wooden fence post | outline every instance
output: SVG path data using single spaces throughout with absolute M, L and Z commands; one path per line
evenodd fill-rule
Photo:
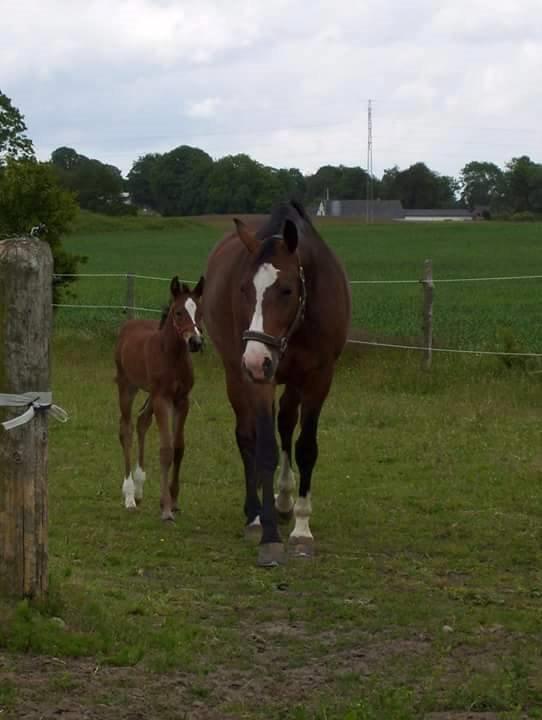
M 127 279 L 126 306 L 126 315 L 128 319 L 134 319 L 135 297 L 135 276 L 131 273 L 127 273 L 126 277 Z
M 432 269 L 432 259 L 426 259 L 424 265 L 423 294 L 423 322 L 422 324 L 425 350 L 423 354 L 422 367 L 426 370 L 431 369 L 432 356 L 433 334 L 433 303 L 434 289 Z
M 0 594 L 17 597 L 41 597 L 48 590 L 48 511 L 47 492 L 48 424 L 47 412 L 39 412 L 27 423 L 9 431 L 0 426 Z M 0 241 L 0 393 L 19 394 L 31 392 L 48 392 L 50 388 L 50 368 L 49 349 L 52 325 L 52 278 L 53 260 L 49 245 L 39 239 L 26 237 Z M 21 414 L 21 408 L 10 410 L 0 407 L 0 420 Z

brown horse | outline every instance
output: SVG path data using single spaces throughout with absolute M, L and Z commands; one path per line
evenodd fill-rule
M 240 220 L 235 220 L 236 231 L 226 236 L 213 250 L 208 261 L 203 307 L 205 326 L 222 359 L 225 370 L 228 396 L 236 416 L 236 438 L 244 466 L 246 486 L 245 514 L 247 531 L 260 534 L 259 565 L 270 566 L 284 561 L 284 552 L 276 521 L 295 515 L 295 526 L 290 536 L 291 551 L 301 555 L 312 555 L 313 539 L 309 524 L 312 509 L 310 495 L 312 473 L 317 459 L 317 428 L 321 410 L 330 388 L 336 362 L 346 341 L 351 309 L 349 285 L 344 270 L 334 254 L 324 242 L 299 204 L 292 202 L 276 208 L 268 221 L 254 234 Z M 281 466 L 276 499 L 274 495 L 274 473 L 279 460 L 275 432 L 275 386 L 286 385 L 279 404 L 278 427 L 281 443 Z M 295 456 L 300 475 L 299 496 L 294 504 L 294 479 L 292 471 L 292 436 L 299 418 L 301 430 L 295 446 Z M 262 501 L 257 492 L 262 487 Z
M 169 307 L 161 321 L 147 320 L 128 320 L 121 328 L 115 352 L 120 411 L 121 411 L 119 439 L 124 452 L 125 476 L 122 489 L 126 508 L 133 509 L 142 499 L 145 479 L 144 448 L 145 436 L 154 415 L 159 429 L 161 477 L 160 496 L 161 516 L 162 520 L 173 520 L 178 500 L 180 467 L 184 451 L 184 426 L 189 407 L 189 394 L 194 382 L 192 364 L 189 353 L 201 350 L 203 340 L 199 327 L 201 314 L 200 305 L 204 282 L 202 276 L 193 291 L 175 277 L 170 284 L 171 298 Z M 131 455 L 133 428 L 131 417 L 134 398 L 140 388 L 150 394 L 137 419 L 137 432 L 139 449 L 137 465 L 132 476 Z M 169 469 L 173 464 L 171 480 L 168 484 Z M 169 430 L 172 418 L 173 431 Z

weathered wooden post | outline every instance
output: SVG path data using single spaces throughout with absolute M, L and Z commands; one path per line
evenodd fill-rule
M 127 279 L 126 306 L 126 315 L 128 319 L 134 319 L 135 295 L 135 276 L 131 273 L 127 273 L 126 277 Z
M 18 597 L 41 597 L 48 590 L 48 512 L 47 489 L 48 439 L 48 412 L 38 409 L 31 420 L 9 431 L 0 426 L 0 594 Z M 0 394 L 44 393 L 50 391 L 50 360 L 49 351 L 52 323 L 52 278 L 53 260 L 49 245 L 39 239 L 23 237 L 0 241 Z M 20 415 L 23 410 L 3 408 L 0 401 L 0 421 Z
M 424 350 L 422 363 L 422 367 L 426 370 L 431 369 L 432 356 L 433 334 L 433 301 L 434 289 L 432 269 L 432 259 L 426 259 L 424 265 L 424 279 L 422 280 L 423 288 L 423 324 Z

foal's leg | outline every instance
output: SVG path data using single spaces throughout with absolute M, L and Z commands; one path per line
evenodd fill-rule
M 292 438 L 299 416 L 298 410 L 300 401 L 299 393 L 293 386 L 287 385 L 280 401 L 278 419 L 278 428 L 281 441 L 281 464 L 278 482 L 278 492 L 275 502 L 279 522 L 288 522 L 293 514 L 295 481 L 292 469 Z
M 123 450 L 125 465 L 125 471 L 122 489 L 126 509 L 133 509 L 136 507 L 134 482 L 132 477 L 131 468 L 131 453 L 133 430 L 133 426 L 131 418 L 133 401 L 138 390 L 130 385 L 125 378 L 119 375 L 117 380 L 119 396 L 119 404 L 121 413 L 119 427 L 119 439 Z
M 172 500 L 172 509 L 174 513 L 179 510 L 178 504 L 180 468 L 184 453 L 184 427 L 189 408 L 189 401 L 187 396 L 183 396 L 174 409 L 174 428 L 173 432 L 174 442 L 173 467 L 170 488 L 170 492 Z
M 329 374 L 320 378 L 313 378 L 313 382 L 307 382 L 302 395 L 301 432 L 295 448 L 296 460 L 300 473 L 299 495 L 294 507 L 295 526 L 290 535 L 289 540 L 295 554 L 302 556 L 311 556 L 313 552 L 313 537 L 309 523 L 312 512 L 311 495 L 311 484 L 312 474 L 318 455 L 317 432 L 320 413 L 331 384 L 332 374 L 332 369 Z
M 170 426 L 171 405 L 169 401 L 161 397 L 156 397 L 153 401 L 153 410 L 159 430 L 160 438 L 160 465 L 161 469 L 160 492 L 161 520 L 174 520 L 172 508 L 172 500 L 170 492 L 168 480 L 169 472 L 173 459 L 173 450 Z
M 135 487 L 135 497 L 136 503 L 140 503 L 143 498 L 143 489 L 146 478 L 145 467 L 145 436 L 152 422 L 153 408 L 150 395 L 138 416 L 137 422 L 138 452 L 138 463 L 133 474 L 133 478 Z

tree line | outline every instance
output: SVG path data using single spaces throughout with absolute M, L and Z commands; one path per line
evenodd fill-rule
M 320 167 L 313 175 L 305 175 L 297 168 L 273 168 L 260 163 L 245 154 L 229 155 L 214 161 L 203 149 L 182 145 L 168 152 L 147 154 L 135 160 L 125 180 L 118 168 L 81 155 L 71 148 L 63 147 L 53 151 L 50 161 L 63 187 L 76 193 L 80 206 L 86 209 L 114 214 L 132 212 L 141 207 L 166 216 L 235 213 L 266 213 L 277 199 L 293 198 L 313 206 L 325 198 L 348 200 L 366 198 L 368 175 L 364 168 L 327 165 Z M 400 200 L 406 209 L 480 208 L 490 215 L 508 215 L 519 213 L 542 214 L 542 166 L 526 155 L 510 159 L 503 170 L 492 162 L 471 161 L 464 166 L 458 178 L 439 174 L 420 161 L 403 170 L 396 166 L 385 170 L 381 178 L 373 177 L 373 197 L 383 200 Z M 122 201 L 121 192 L 127 193 L 131 200 L 131 207 Z

